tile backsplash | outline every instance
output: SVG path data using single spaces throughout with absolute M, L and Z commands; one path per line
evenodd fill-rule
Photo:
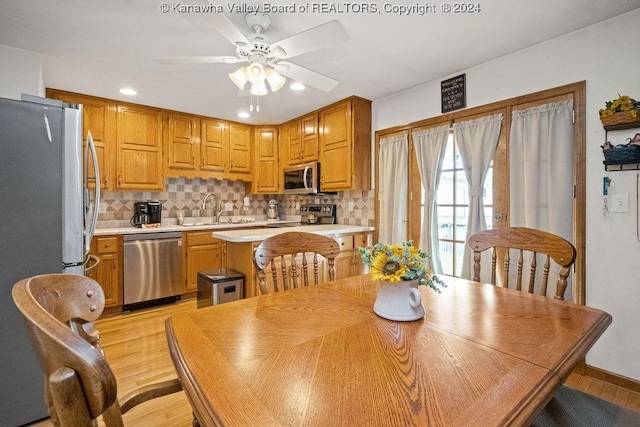
M 261 217 L 266 215 L 269 200 L 274 199 L 278 200 L 280 214 L 284 216 L 300 214 L 295 210 L 297 205 L 307 203 L 329 203 L 337 205 L 337 221 L 341 224 L 364 226 L 374 226 L 374 191 L 351 191 L 339 192 L 335 195 L 263 195 L 245 194 L 245 183 L 240 181 L 175 178 L 167 178 L 166 191 L 160 192 L 102 191 L 101 196 L 101 212 L 98 217 L 98 227 L 112 227 L 131 220 L 134 202 L 156 200 L 162 203 L 162 222 L 174 220 L 182 213 L 186 217 L 203 217 L 213 215 L 212 201 L 207 204 L 208 209 L 201 209 L 201 203 L 207 193 L 214 193 L 219 197 L 221 204 L 232 202 L 233 211 L 223 211 L 223 216 L 246 216 Z M 244 196 L 249 197 L 249 207 L 244 206 Z M 349 211 L 351 205 L 353 210 Z

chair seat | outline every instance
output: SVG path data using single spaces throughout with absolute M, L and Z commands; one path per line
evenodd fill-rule
M 600 426 L 613 427 L 617 426 L 624 427 L 640 426 L 640 413 L 622 407 L 594 396 L 568 386 L 562 386 L 531 425 L 533 427 L 587 427 Z

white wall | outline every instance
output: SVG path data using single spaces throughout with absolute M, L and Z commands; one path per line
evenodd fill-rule
M 0 97 L 14 99 L 20 99 L 23 93 L 40 96 L 44 96 L 45 90 L 41 70 L 41 59 L 40 54 L 4 45 L 0 45 Z
M 638 38 L 627 33 L 629 29 L 638 28 L 640 13 L 640 9 L 559 38 L 454 74 L 466 73 L 468 108 L 584 80 L 586 81 L 587 208 L 586 253 L 586 304 L 612 314 L 613 323 L 587 355 L 587 364 L 640 382 L 640 243 L 635 235 L 639 214 L 636 202 L 636 171 L 614 172 L 609 173 L 612 183 L 609 194 L 629 193 L 630 212 L 603 215 L 601 191 L 604 171 L 600 146 L 604 143 L 605 134 L 597 112 L 605 103 L 621 94 L 640 100 L 640 59 L 637 43 Z M 451 76 L 443 78 L 373 103 L 373 129 L 378 130 L 440 115 L 440 81 Z M 609 139 L 617 144 L 634 135 L 639 129 L 609 133 Z

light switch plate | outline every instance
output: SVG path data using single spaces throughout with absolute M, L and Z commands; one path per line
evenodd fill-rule
M 614 194 L 610 196 L 611 211 L 615 213 L 629 213 L 629 193 L 622 193 L 620 194 Z

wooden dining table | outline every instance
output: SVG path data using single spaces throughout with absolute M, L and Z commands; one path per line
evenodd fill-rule
M 378 286 L 367 274 L 303 288 L 250 298 L 173 315 L 165 323 L 171 356 L 195 416 L 202 426 L 385 426 L 484 426 L 527 425 L 552 397 L 555 391 L 610 324 L 612 316 L 600 310 L 504 288 L 443 276 L 446 286 L 439 294 L 421 285 L 420 290 L 426 314 L 422 319 L 409 322 L 390 321 L 377 316 L 372 309 Z

